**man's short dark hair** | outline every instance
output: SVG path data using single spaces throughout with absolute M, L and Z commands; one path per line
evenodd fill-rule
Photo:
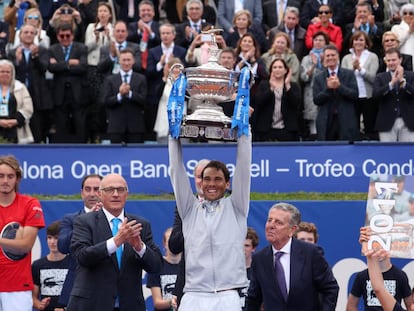
M 103 178 L 104 177 L 98 174 L 89 174 L 85 176 L 84 176 L 81 183 L 81 189 L 85 188 L 84 187 L 84 185 L 87 179 L 91 178 L 95 178 L 95 177 L 100 179 L 101 181 Z
M 222 162 L 214 160 L 213 160 L 209 162 L 204 168 L 201 175 L 202 179 L 204 176 L 204 171 L 208 168 L 214 168 L 219 171 L 222 171 L 224 175 L 225 180 L 227 183 L 230 179 L 230 173 L 225 164 Z
M 74 33 L 73 26 L 69 23 L 61 23 L 56 27 L 56 31 L 57 35 L 60 31 L 69 31 L 73 34 Z
M 398 56 L 398 58 L 401 58 L 402 57 L 401 54 L 400 50 L 397 48 L 393 48 L 395 47 L 391 48 L 390 48 L 385 51 L 385 55 L 390 54 L 394 54 L 395 52 Z
M 56 221 L 47 226 L 47 227 L 46 231 L 47 235 L 53 236 L 57 236 L 59 235 L 60 227 L 60 221 Z

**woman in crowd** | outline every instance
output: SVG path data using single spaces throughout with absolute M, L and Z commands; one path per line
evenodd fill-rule
M 313 83 L 313 79 L 320 71 L 324 70 L 322 56 L 324 47 L 329 44 L 329 37 L 324 31 L 317 31 L 313 37 L 313 47 L 309 53 L 302 60 L 301 65 L 300 76 L 301 80 L 304 84 L 304 103 L 303 116 L 305 123 L 306 121 L 305 137 L 310 140 L 316 140 L 316 120 L 318 109 L 313 100 L 313 93 L 312 89 Z
M 383 34 L 382 38 L 383 54 L 384 56 L 385 51 L 391 48 L 394 48 L 399 49 L 399 45 L 400 43 L 397 34 L 391 31 L 388 31 Z M 413 60 L 412 56 L 407 54 L 401 53 L 402 61 L 401 65 L 404 69 L 405 70 L 412 71 L 413 69 Z M 377 73 L 383 72 L 386 71 L 386 65 L 383 57 L 379 57 L 379 68 Z
M 4 20 L 9 26 L 9 42 L 13 44 L 15 39 L 15 34 L 18 29 L 23 25 L 26 11 L 31 8 L 39 8 L 35 0 L 11 0 L 4 10 Z
M 404 5 L 403 5 L 400 11 L 400 15 L 402 16 L 402 20 L 400 24 L 394 25 L 391 29 L 392 32 L 396 33 L 400 42 L 400 52 L 406 54 L 410 55 L 414 58 L 414 4 L 409 3 Z
M 271 47 L 268 52 L 267 52 L 261 56 L 265 64 L 265 68 L 270 71 L 270 65 L 273 61 L 273 60 L 277 58 L 281 58 L 285 60 L 288 65 L 290 69 L 291 74 L 291 78 L 293 82 L 298 82 L 299 78 L 300 63 L 295 53 L 291 49 L 291 44 L 290 40 L 289 35 L 283 32 L 278 32 L 275 36 Z
M 252 24 L 252 17 L 249 11 L 243 9 L 235 13 L 233 20 L 233 32 L 226 35 L 225 38 L 227 45 L 231 47 L 236 48 L 238 42 L 241 37 L 248 32 L 253 34 L 259 44 L 261 53 L 265 53 L 268 49 L 268 42 L 266 38 L 262 28 L 257 27 Z
M 357 81 L 358 89 L 358 100 L 355 104 L 356 117 L 359 122 L 362 114 L 363 119 L 364 129 L 363 139 L 372 140 L 378 140 L 378 135 L 375 130 L 375 126 L 377 111 L 377 106 L 375 102 L 372 98 L 373 86 L 379 64 L 377 55 L 369 50 L 372 44 L 370 39 L 366 33 L 362 31 L 355 31 L 350 39 L 350 46 L 352 46 L 350 53 L 344 56 L 341 67 L 353 70 Z
M 100 52 L 101 47 L 105 46 L 109 46 L 113 37 L 113 26 L 111 22 L 113 14 L 111 7 L 108 2 L 100 2 L 97 8 L 96 22 L 88 25 L 85 34 L 85 44 L 88 49 L 88 80 L 90 87 L 90 97 L 92 100 L 88 108 L 87 116 L 88 122 L 88 137 L 92 142 L 99 141 L 101 137 L 101 134 L 106 132 L 105 126 L 106 122 L 104 107 L 95 99 L 100 98 L 100 89 L 103 82 L 103 75 L 96 69 L 99 62 Z
M 27 10 L 24 17 L 24 23 L 30 24 L 34 26 L 36 28 L 37 32 L 37 33 L 34 39 L 34 44 L 42 46 L 46 48 L 49 48 L 50 44 L 50 39 L 47 35 L 45 30 L 42 29 L 43 21 L 40 12 L 37 8 L 33 8 Z M 20 29 L 16 31 L 16 33 L 14 43 L 14 48 L 18 47 L 20 44 Z
M 1 90 L 0 117 L 0 136 L 5 142 L 22 144 L 31 143 L 34 141 L 29 124 L 30 119 L 33 113 L 33 106 L 31 97 L 25 85 L 19 81 L 15 79 L 15 70 L 13 64 L 7 60 L 0 60 L 0 86 Z
M 318 14 L 319 22 L 309 25 L 306 32 L 305 39 L 305 43 L 307 48 L 311 50 L 313 41 L 312 40 L 314 34 L 319 31 L 323 31 L 328 34 L 330 39 L 330 43 L 335 45 L 340 53 L 342 49 L 342 42 L 343 40 L 342 31 L 340 27 L 333 24 L 331 20 L 333 16 L 331 6 L 323 4 L 319 8 Z
M 262 80 L 259 85 L 255 97 L 255 105 L 252 119 L 254 138 L 257 141 L 297 141 L 299 128 L 298 123 L 299 109 L 301 102 L 301 94 L 299 85 L 291 80 L 291 73 L 287 63 L 283 58 L 276 58 L 271 62 L 269 71 L 270 75 L 269 80 Z

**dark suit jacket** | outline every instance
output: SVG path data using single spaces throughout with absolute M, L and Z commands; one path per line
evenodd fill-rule
M 262 22 L 265 33 L 270 29 L 277 26 L 281 21 L 278 20 L 277 0 L 263 0 L 263 18 Z M 296 7 L 300 10 L 301 6 L 301 1 L 299 0 L 288 0 L 287 2 L 287 6 L 291 6 Z
M 413 60 L 411 55 L 401 53 L 402 58 L 402 62 L 401 65 L 404 69 L 405 70 L 409 71 L 413 71 Z M 384 57 L 382 56 L 380 57 L 379 58 L 379 66 L 377 74 L 378 73 L 385 72 L 386 70 L 386 65 L 384 61 Z
M 111 74 L 115 63 L 111 58 L 110 55 L 110 50 L 109 46 L 104 46 L 100 48 L 100 53 L 99 62 L 97 67 L 98 71 L 105 75 L 106 76 Z M 137 43 L 135 43 L 127 41 L 126 46 L 133 51 L 135 62 L 133 66 L 133 70 L 138 73 L 142 71 L 141 64 L 141 54 L 139 46 Z
M 319 106 L 316 123 L 317 129 L 317 136 L 318 140 L 326 140 L 328 127 L 336 109 L 339 125 L 339 140 L 343 140 L 354 141 L 359 139 L 359 130 L 355 112 L 355 103 L 358 97 L 358 89 L 356 79 L 353 71 L 343 68 L 339 68 L 338 73 L 338 77 L 340 81 L 340 86 L 337 90 L 328 89 L 327 86 L 326 80 L 329 75 L 328 71 L 324 70 L 314 77 L 313 92 L 313 96 L 315 105 Z
M 404 77 L 406 80 L 406 88 L 400 89 L 397 93 L 395 89 L 389 90 L 389 83 L 391 80 L 391 73 L 387 72 L 379 73 L 376 77 L 374 81 L 373 97 L 378 101 L 378 111 L 376 123 L 376 129 L 381 132 L 385 132 L 390 131 L 397 117 L 400 116 L 403 118 L 405 124 L 410 131 L 414 131 L 414 105 L 413 101 L 414 87 L 414 73 L 410 71 L 404 71 Z M 396 108 L 399 107 L 400 115 L 397 114 Z
M 30 57 L 27 64 L 23 51 L 23 56 L 21 62 L 17 63 L 16 58 L 16 49 L 11 50 L 8 55 L 10 60 L 14 64 L 16 73 L 16 78 L 24 84 L 27 78 L 29 81 L 29 85 L 28 89 L 33 102 L 34 111 L 53 109 L 53 103 L 51 97 L 51 91 L 46 84 L 45 73 L 47 69 L 49 61 L 49 57 L 48 50 L 40 45 L 39 47 L 39 56 L 35 58 Z
M 124 244 L 122 256 L 121 270 L 119 269 L 115 252 L 109 257 L 106 246 L 106 240 L 112 237 L 111 229 L 103 210 L 91 212 L 75 218 L 71 247 L 71 251 L 75 256 L 78 262 L 78 270 L 67 309 L 69 311 L 113 311 L 116 297 L 118 297 L 120 311 L 126 311 L 133 310 L 142 311 L 146 310 L 142 289 L 142 269 L 152 274 L 160 271 L 162 259 L 160 251 L 153 241 L 150 223 L 146 220 L 140 217 L 128 214 L 124 215 L 130 220 L 134 219 L 142 225 L 141 238 L 146 246 L 146 251 L 142 259 L 128 243 Z
M 250 271 L 250 283 L 247 300 L 247 311 L 258 311 L 263 301 L 264 306 L 264 311 L 331 311 L 335 310 L 339 288 L 337 283 L 328 264 L 323 256 L 321 249 L 316 245 L 294 239 L 291 244 L 290 263 L 290 287 L 287 302 L 285 302 L 276 281 L 272 246 L 268 246 L 253 255 L 252 263 Z
M 120 74 L 115 74 L 108 76 L 105 80 L 103 92 L 104 92 L 103 102 L 106 108 L 108 124 L 107 133 L 123 133 L 127 132 L 132 133 L 145 133 L 145 123 L 144 110 L 146 102 L 147 90 L 147 82 L 145 76 L 141 74 L 133 72 L 130 83 L 132 94 L 131 98 L 122 98 L 121 102 L 118 102 L 117 97 L 122 80 Z
M 306 0 L 303 4 L 302 8 L 300 10 L 300 24 L 305 30 L 311 24 L 311 20 L 318 15 L 320 4 L 318 0 Z M 328 4 L 331 8 L 333 12 L 333 23 L 338 26 L 342 25 L 341 19 L 342 17 L 341 11 L 342 5 L 342 0 L 328 0 Z
M 305 40 L 306 30 L 299 25 L 298 24 L 295 28 L 294 33 L 294 47 L 293 52 L 295 53 L 299 60 L 303 60 L 302 59 L 307 53 L 307 49 L 305 45 Z M 273 41 L 276 34 L 280 32 L 282 32 L 286 33 L 284 23 L 283 23 L 278 26 L 271 29 L 269 33 L 269 38 L 268 40 L 270 45 L 271 45 Z
M 85 213 L 84 208 L 76 213 L 66 214 L 61 221 L 59 227 L 58 249 L 61 253 L 70 255 L 70 260 L 68 270 L 62 289 L 59 299 L 59 303 L 66 306 L 68 303 L 73 286 L 76 274 L 76 269 L 77 265 L 75 257 L 70 253 L 70 245 L 72 236 L 73 228 L 73 224 L 75 217 Z
M 63 104 L 65 91 L 65 85 L 69 83 L 72 88 L 74 99 L 74 105 L 78 107 L 85 105 L 88 103 L 89 86 L 87 78 L 87 71 L 88 67 L 87 62 L 87 48 L 84 44 L 73 41 L 70 53 L 70 59 L 78 59 L 80 64 L 69 66 L 65 60 L 65 56 L 61 44 L 53 44 L 49 49 L 49 58 L 55 58 L 58 62 L 54 64 L 49 62 L 48 68 L 50 72 L 54 74 L 54 81 L 53 98 L 55 106 L 59 106 Z
M 137 22 L 132 22 L 128 23 L 128 34 L 127 41 L 135 43 L 139 45 L 141 41 L 142 36 L 142 32 L 138 33 L 138 27 Z M 147 47 L 148 51 L 149 49 L 158 45 L 161 43 L 159 31 L 159 23 L 156 21 L 152 21 L 151 25 L 151 29 L 155 36 L 153 38 L 149 38 Z
M 186 49 L 188 49 L 194 37 L 192 37 L 189 41 L 186 37 L 185 34 L 185 29 L 187 26 L 191 27 L 191 23 L 188 19 L 187 20 L 180 24 L 176 25 L 176 31 L 175 44 L 176 44 Z M 203 21 L 201 23 L 201 27 L 200 32 L 205 26 L 209 25 L 209 24 Z
M 344 15 L 343 21 L 345 24 L 354 22 L 356 10 L 356 5 L 358 2 L 358 0 L 346 0 L 348 1 L 343 1 L 343 17 Z M 372 5 L 372 0 L 368 0 L 365 2 L 368 2 L 371 6 L 374 17 L 376 22 L 383 22 L 384 20 L 384 1 L 382 0 L 377 0 L 378 2 L 379 7 L 375 10 Z

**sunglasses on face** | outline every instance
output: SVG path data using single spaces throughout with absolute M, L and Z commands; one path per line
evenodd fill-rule
M 68 38 L 70 38 L 71 35 L 69 34 L 61 34 L 60 33 L 59 38 L 63 39 Z
M 40 18 L 38 17 L 40 16 L 31 15 L 27 16 L 27 19 L 32 19 L 37 20 Z
M 330 14 L 332 12 L 328 11 L 319 11 L 318 13 L 321 15 L 325 14 L 326 15 Z
M 403 15 L 411 15 L 409 16 L 414 15 L 414 12 L 403 12 Z

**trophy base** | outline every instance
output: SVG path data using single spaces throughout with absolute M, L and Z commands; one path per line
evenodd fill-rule
M 187 121 L 181 125 L 180 137 L 205 140 L 226 141 L 237 141 L 237 130 L 231 130 L 231 124 L 225 124 L 217 122 L 206 121 L 202 121 L 192 122 Z

